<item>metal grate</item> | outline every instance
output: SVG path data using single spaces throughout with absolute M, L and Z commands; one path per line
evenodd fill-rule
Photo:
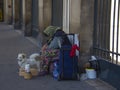
M 95 5 L 94 10 L 94 32 L 93 36 L 94 40 L 93 41 L 93 54 L 99 57 L 109 61 L 116 64 L 120 64 L 120 38 L 119 23 L 120 19 L 119 21 L 119 15 L 120 1 L 118 0 L 95 0 L 94 7 Z

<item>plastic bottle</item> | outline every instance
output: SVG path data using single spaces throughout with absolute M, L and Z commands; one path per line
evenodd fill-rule
M 30 71 L 30 64 L 26 64 L 25 67 L 25 72 L 29 73 Z
M 25 70 L 24 79 L 27 79 L 28 80 L 32 78 L 32 75 L 30 71 L 30 64 L 26 64 L 25 66 Z
M 53 75 L 54 79 L 57 79 L 59 74 L 57 68 L 58 70 L 58 67 L 57 62 L 54 62 L 54 66 Z

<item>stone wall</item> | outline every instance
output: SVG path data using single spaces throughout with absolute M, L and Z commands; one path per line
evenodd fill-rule
M 25 5 L 25 13 L 26 11 L 25 16 L 25 23 L 27 26 L 30 22 L 31 24 L 31 10 L 32 4 L 32 0 L 26 0 Z
M 92 48 L 93 36 L 93 31 L 94 17 L 94 0 L 82 0 L 81 5 L 81 14 L 80 19 L 81 17 L 80 24 L 80 36 L 81 44 L 82 48 L 81 46 L 81 52 L 85 53 L 89 53 L 90 51 L 91 46 Z
M 16 23 L 19 19 L 19 8 L 20 8 L 19 4 L 19 0 L 15 0 L 15 10 L 14 8 L 15 12 L 15 21 Z
M 9 24 L 12 24 L 12 0 L 4 0 L 4 21 Z
M 82 0 L 81 3 L 81 10 L 80 14 L 81 12 L 80 19 L 80 40 L 81 44 L 80 42 L 81 50 L 81 64 L 80 62 L 81 66 L 84 65 L 85 62 L 88 61 L 89 57 L 90 58 L 92 46 L 93 46 L 93 34 L 94 20 L 94 0 Z
M 14 11 L 15 12 L 14 15 L 15 13 L 14 18 L 14 28 L 17 29 L 19 28 L 20 22 L 20 0 L 15 0 L 15 4 L 14 8 L 15 6 Z
M 70 33 L 79 33 L 80 35 L 79 39 L 80 41 L 80 64 L 81 68 L 83 66 L 85 62 L 87 62 L 90 57 L 91 51 L 91 49 L 93 45 L 93 32 L 94 16 L 94 0 L 75 0 L 73 1 L 71 0 L 70 13 Z
M 43 12 L 44 18 L 44 28 L 45 28 L 51 24 L 51 14 L 52 2 L 51 1 L 53 0 L 44 0 L 44 7 L 43 5 L 44 9 L 43 7 L 44 12 L 43 10 L 44 14 Z
M 39 36 L 41 37 L 41 42 L 43 46 L 46 42 L 48 38 L 45 36 L 44 37 L 43 31 L 47 26 L 51 25 L 51 15 L 52 1 L 50 0 L 39 0 L 38 11 L 39 9 L 39 17 L 38 15 L 39 19 L 39 28 L 40 32 Z
M 32 12 L 31 14 L 32 10 L 32 0 L 25 0 L 25 9 L 24 7 L 25 11 L 24 14 L 25 12 L 24 16 L 25 14 L 24 18 L 24 22 L 25 26 L 24 33 L 25 36 L 31 36 L 32 35 L 31 24 L 31 20 L 32 16 L 31 18 Z
M 81 8 L 80 10 L 81 4 L 81 0 L 71 0 L 70 5 L 70 28 L 69 32 L 72 33 L 80 33 L 80 19 L 81 21 L 80 16 Z
M 39 14 L 39 25 L 40 31 L 42 31 L 48 26 L 51 24 L 51 8 L 52 8 L 51 4 L 52 4 L 51 0 L 39 0 L 39 6 L 38 4 Z

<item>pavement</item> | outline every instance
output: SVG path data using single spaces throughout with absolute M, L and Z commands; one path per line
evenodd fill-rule
M 31 37 L 24 37 L 23 33 L 19 30 L 14 30 L 11 26 L 4 23 L 0 23 L 0 90 L 116 90 L 115 88 L 104 82 L 99 79 L 89 80 L 71 81 L 72 80 L 58 81 L 54 79 L 50 75 L 42 76 L 33 77 L 31 80 L 26 80 L 18 75 L 18 69 L 17 58 L 16 60 L 18 53 L 25 52 L 28 56 L 33 53 L 39 52 L 40 50 L 38 43 Z

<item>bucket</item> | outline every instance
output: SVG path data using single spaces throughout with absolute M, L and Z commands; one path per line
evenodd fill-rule
M 96 71 L 93 69 L 86 69 L 86 74 L 88 79 L 95 79 L 96 77 Z
M 24 75 L 24 79 L 30 80 L 32 77 L 31 73 L 29 73 L 25 72 Z
M 30 71 L 33 77 L 34 76 L 38 76 L 38 72 L 39 73 L 36 68 L 31 68 Z
M 25 70 L 21 68 L 19 70 L 19 76 L 24 76 L 25 72 Z

